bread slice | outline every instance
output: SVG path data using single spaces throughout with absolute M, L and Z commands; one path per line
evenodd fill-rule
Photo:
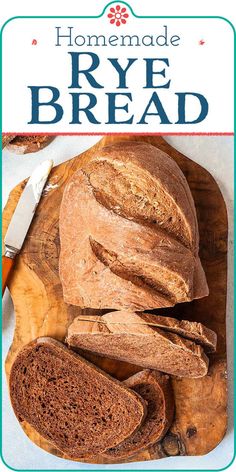
M 39 135 L 18 135 L 12 138 L 7 145 L 7 149 L 12 152 L 18 154 L 24 154 L 37 152 L 47 146 L 54 138 L 53 136 L 43 135 L 45 136 Z
M 174 410 L 174 401 L 172 388 L 170 380 L 168 376 L 156 371 L 144 370 L 134 375 L 125 381 L 126 386 L 133 389 L 137 393 L 147 402 L 147 415 L 141 427 L 129 438 L 114 448 L 106 450 L 102 456 L 113 461 L 128 458 L 139 452 L 158 441 L 162 439 L 170 427 L 173 420 Z
M 17 135 L 6 134 L 8 135 L 2 135 L 2 148 L 3 148 L 9 144 L 16 136 Z
M 111 312 L 101 316 L 94 316 L 80 315 L 75 318 L 74 322 L 69 328 L 68 335 L 73 335 L 73 331 L 78 325 L 80 329 L 84 330 L 81 323 L 89 322 L 96 323 L 100 323 L 108 326 L 113 323 L 120 324 L 124 327 L 124 324 L 131 323 L 140 325 L 160 328 L 168 333 L 171 332 L 193 341 L 202 346 L 205 352 L 211 353 L 216 351 L 217 339 L 216 333 L 201 323 L 193 321 L 184 320 L 180 320 L 170 317 L 147 313 L 143 313 L 139 312 L 135 314 L 135 320 L 132 321 L 132 314 L 128 314 L 129 319 L 127 321 L 127 312 L 123 311 Z M 100 327 L 100 331 L 103 332 L 103 327 Z M 85 323 L 86 329 L 87 329 L 87 325 Z
M 185 338 L 193 341 L 199 344 L 203 347 L 205 352 L 211 353 L 216 351 L 217 340 L 217 336 L 215 332 L 199 322 L 184 320 L 179 320 L 171 317 L 155 315 L 147 313 L 138 313 L 140 323 L 148 324 L 150 326 L 155 326 L 167 332 L 171 332 L 180 335 Z M 112 313 L 109 321 L 112 322 Z
M 201 377 L 207 374 L 208 368 L 208 359 L 201 346 L 177 333 L 178 331 L 178 323 L 176 319 L 174 326 L 175 332 L 168 331 L 150 323 L 150 319 L 155 324 L 155 315 L 149 315 L 149 323 L 145 321 L 146 314 L 134 313 L 127 311 L 120 311 L 106 314 L 99 317 L 78 316 L 69 327 L 66 341 L 70 346 L 82 349 L 96 353 L 100 355 L 132 363 L 146 368 L 159 370 L 167 373 L 181 377 Z M 182 326 L 179 331 L 184 331 Z M 190 335 L 193 334 L 189 329 Z
M 13 407 L 19 421 L 26 421 L 39 433 L 56 447 L 72 459 L 84 458 L 104 452 L 107 448 L 114 447 L 133 433 L 141 425 L 146 413 L 146 407 L 143 400 L 139 395 L 88 362 L 70 350 L 61 343 L 51 338 L 39 338 L 24 347 L 17 356 L 13 364 L 10 375 L 10 394 Z
M 122 142 L 104 148 L 92 156 L 89 162 L 72 176 L 65 189 L 60 210 L 60 248 L 59 272 L 63 290 L 63 296 L 66 303 L 79 306 L 83 308 L 128 310 L 139 311 L 170 306 L 209 295 L 205 275 L 198 254 L 198 228 L 194 203 L 186 179 L 174 160 L 157 148 L 146 143 L 130 142 Z

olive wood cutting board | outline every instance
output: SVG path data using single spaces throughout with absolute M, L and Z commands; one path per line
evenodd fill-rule
M 217 332 L 218 338 L 217 352 L 210 355 L 209 375 L 198 379 L 188 379 L 172 378 L 176 406 L 175 419 L 168 433 L 162 441 L 129 459 L 135 461 L 157 459 L 169 456 L 186 455 L 203 455 L 212 450 L 223 438 L 227 425 L 227 412 L 226 331 L 225 318 L 226 310 L 227 272 L 227 215 L 224 201 L 218 186 L 211 175 L 206 170 L 171 147 L 161 136 L 125 136 L 106 136 L 86 152 L 56 167 L 52 171 L 23 248 L 17 259 L 15 269 L 9 283 L 9 287 L 13 301 L 16 315 L 14 338 L 6 360 L 6 373 L 8 378 L 15 355 L 22 346 L 38 336 L 50 336 L 64 341 L 68 325 L 80 313 L 92 314 L 92 310 L 82 310 L 78 307 L 64 304 L 62 290 L 58 274 L 58 260 L 60 248 L 58 226 L 60 203 L 65 186 L 72 174 L 91 158 L 94 152 L 108 143 L 124 140 L 140 140 L 150 143 L 167 152 L 179 165 L 187 179 L 194 198 L 198 216 L 200 236 L 200 256 L 205 270 L 211 294 L 206 298 L 179 305 L 173 308 L 158 311 L 162 314 L 201 322 Z M 122 381 L 142 368 L 125 363 L 94 356 L 90 358 L 105 370 Z M 14 188 L 10 195 L 3 214 L 3 235 L 5 233 L 21 193 L 25 185 L 25 181 Z M 36 444 L 50 453 L 66 458 L 63 454 L 42 437 L 30 426 L 23 421 L 22 427 L 30 439 Z M 95 456 L 88 462 L 97 463 L 106 462 Z

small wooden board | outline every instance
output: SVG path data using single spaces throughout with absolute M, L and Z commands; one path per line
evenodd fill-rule
M 94 152 L 108 143 L 124 140 L 132 140 L 149 142 L 168 153 L 178 164 L 187 178 L 194 198 L 198 216 L 200 236 L 200 255 L 206 274 L 211 294 L 206 298 L 177 306 L 173 309 L 164 310 L 168 314 L 184 319 L 200 321 L 218 333 L 218 345 L 216 354 L 210 356 L 210 366 L 208 375 L 200 379 L 172 379 L 175 397 L 176 410 L 175 419 L 169 432 L 161 442 L 133 457 L 132 461 L 140 461 L 178 455 L 203 455 L 212 450 L 222 439 L 226 430 L 227 420 L 226 328 L 225 324 L 227 280 L 227 215 L 224 200 L 216 182 L 206 170 L 174 149 L 159 136 L 107 136 L 86 152 L 54 168 L 50 175 L 49 184 L 39 205 L 22 251 L 18 258 L 14 272 L 9 283 L 9 287 L 13 300 L 16 318 L 14 338 L 6 360 L 6 371 L 7 377 L 16 354 L 22 346 L 38 336 L 51 336 L 60 340 L 64 340 L 68 324 L 83 310 L 63 303 L 62 289 L 58 275 L 59 240 L 58 225 L 60 203 L 65 186 L 72 174 L 91 158 Z M 125 363 L 92 356 L 94 362 L 112 375 L 122 380 L 141 369 Z M 3 235 L 5 233 L 25 183 L 23 181 L 11 193 L 3 214 Z M 22 427 L 31 440 L 36 444 L 47 451 L 58 456 L 65 457 L 48 442 L 41 437 L 31 426 L 23 422 Z M 99 458 L 93 458 L 90 462 L 104 462 Z M 92 311 L 84 310 L 87 314 Z

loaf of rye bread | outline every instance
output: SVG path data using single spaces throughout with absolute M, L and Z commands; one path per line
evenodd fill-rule
M 173 420 L 174 410 L 174 400 L 172 388 L 170 380 L 168 376 L 157 371 L 145 370 L 136 374 L 129 378 L 124 382 L 126 386 L 132 389 L 142 397 L 147 402 L 147 414 L 143 423 L 137 431 L 130 437 L 114 448 L 108 450 L 103 453 L 103 457 L 109 459 L 113 462 L 119 460 L 128 458 L 157 442 L 161 440 L 169 429 Z
M 114 447 L 127 438 L 139 428 L 143 421 L 146 414 L 146 405 L 139 395 L 88 362 L 70 350 L 61 343 L 51 338 L 39 338 L 24 347 L 18 354 L 13 364 L 10 375 L 10 396 L 15 413 L 19 421 L 25 421 L 35 428 L 41 435 L 69 457 L 73 459 L 86 458 L 103 452 L 108 448 Z
M 9 151 L 10 151 L 17 154 L 24 154 L 37 152 L 47 146 L 54 138 L 53 136 L 44 135 L 19 135 L 15 136 L 10 134 L 10 139 L 6 143 L 5 145 Z M 9 136 L 6 136 L 6 138 L 9 138 Z
M 170 306 L 208 295 L 208 287 L 198 254 L 199 246 L 198 226 L 193 199 L 186 179 L 174 160 L 157 148 L 146 143 L 130 142 L 121 142 L 101 149 L 83 168 L 75 173 L 65 188 L 60 211 L 60 237 L 61 247 L 59 269 L 64 298 L 67 303 L 82 307 L 139 310 Z
M 181 377 L 201 377 L 207 374 L 208 368 L 208 359 L 204 352 L 204 348 L 209 351 L 214 351 L 216 347 L 216 334 L 199 323 L 180 321 L 150 314 L 134 313 L 127 311 L 118 311 L 99 316 L 91 316 L 81 315 L 76 317 L 68 329 L 67 342 L 70 346 L 111 358 L 129 362 L 143 367 L 157 370 Z

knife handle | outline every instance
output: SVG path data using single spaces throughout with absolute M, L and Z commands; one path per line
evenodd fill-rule
M 10 274 L 14 264 L 14 260 L 15 259 L 4 256 L 2 256 L 2 295 L 3 295 L 9 279 Z

